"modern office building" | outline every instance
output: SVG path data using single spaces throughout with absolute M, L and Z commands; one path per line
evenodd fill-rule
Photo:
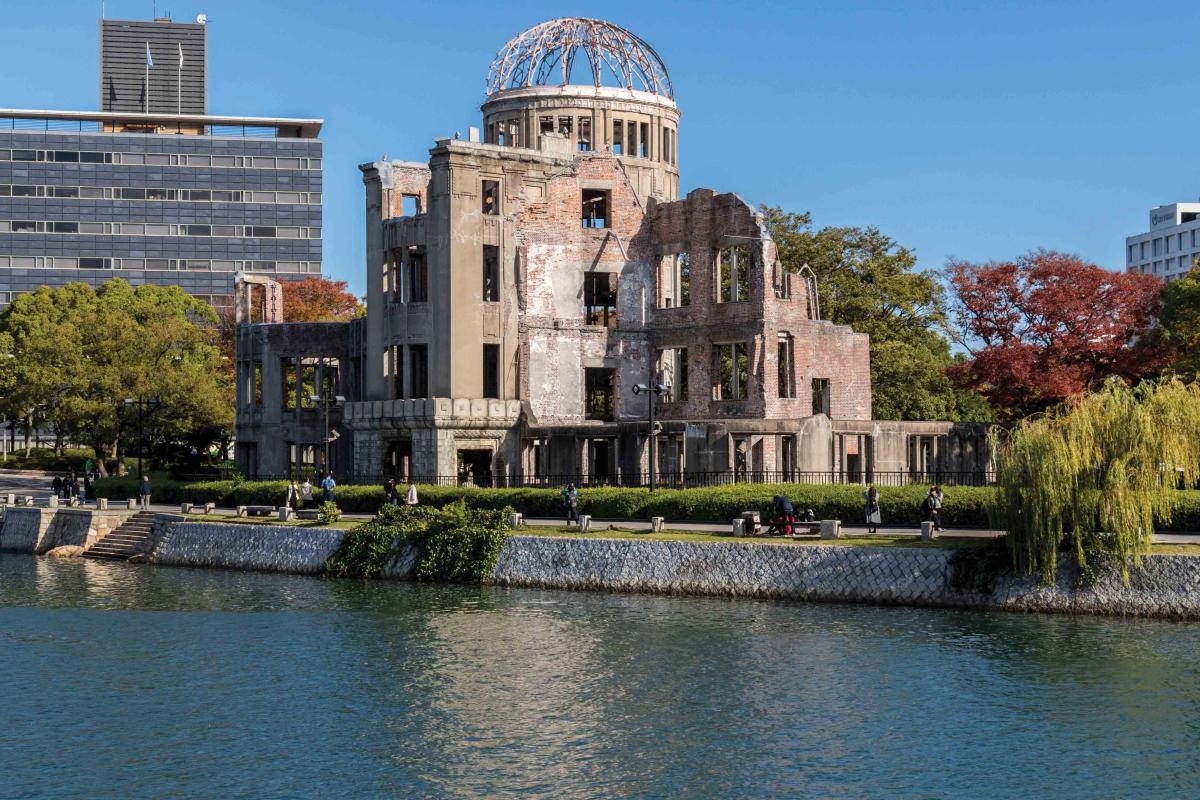
M 1126 255 L 1127 271 L 1155 275 L 1169 282 L 1187 273 L 1200 258 L 1200 203 L 1175 203 L 1151 209 L 1149 217 L 1149 231 L 1128 237 L 1126 241 Z
M 100 109 L 104 111 L 182 114 L 207 114 L 207 46 L 208 26 L 205 22 L 178 23 L 167 20 L 142 21 L 100 20 Z
M 133 283 L 176 285 L 218 307 L 232 304 L 236 272 L 265 273 L 287 280 L 321 273 L 322 165 L 321 120 L 207 115 L 203 68 L 183 78 L 182 101 L 167 102 L 179 90 L 179 58 L 206 61 L 207 26 L 103 21 L 101 108 L 101 112 L 0 109 L 0 306 L 8 303 L 15 294 L 78 281 L 97 285 L 116 276 Z M 117 37 L 124 32 L 140 40 L 143 76 L 149 72 L 150 112 L 138 110 L 131 96 L 142 90 L 129 76 L 130 41 Z
M 342 477 L 376 481 L 383 475 L 480 484 L 642 483 L 651 475 L 674 486 L 730 481 L 984 480 L 989 461 L 981 425 L 872 420 L 869 337 L 822 318 L 814 274 L 786 272 L 761 214 L 738 194 L 702 189 L 680 192 L 680 113 L 666 67 L 650 45 L 629 31 L 600 20 L 574 18 L 547 22 L 513 38 L 492 63 L 480 129 L 436 141 L 427 161 L 382 161 L 360 165 L 365 186 L 368 313 L 349 323 L 242 324 L 237 331 L 238 461 L 246 475 L 291 475 L 321 466 L 327 425 L 338 433 L 329 464 Z M 332 413 L 322 396 L 346 398 Z M 658 425 L 646 424 L 651 401 Z

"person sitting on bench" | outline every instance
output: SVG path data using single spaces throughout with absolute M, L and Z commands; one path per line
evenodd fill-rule
M 793 504 L 788 498 L 781 496 L 774 496 L 774 518 L 766 533 L 768 535 L 782 535 L 790 538 L 794 532 L 795 517 Z

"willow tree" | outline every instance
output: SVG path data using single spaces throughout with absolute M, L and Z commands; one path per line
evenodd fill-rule
M 1200 477 L 1200 386 L 1171 378 L 1132 387 L 1113 379 L 1100 390 L 1023 421 L 1007 431 L 995 430 L 992 434 L 999 489 L 996 495 L 998 521 L 1006 526 L 1008 544 L 1016 569 L 1039 574 L 1047 583 L 1054 579 L 1060 545 L 1073 548 L 1084 576 L 1091 575 L 1100 563 L 1116 561 L 1126 582 L 1130 565 L 1137 565 L 1149 551 L 1155 522 L 1169 523 L 1177 486 L 1194 485 Z

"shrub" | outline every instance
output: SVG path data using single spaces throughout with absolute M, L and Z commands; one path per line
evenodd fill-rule
M 336 504 L 331 501 L 326 501 L 318 508 L 318 521 L 323 525 L 331 525 L 337 522 L 341 516 L 341 512 Z
M 470 509 L 462 501 L 439 509 L 428 506 L 383 506 L 373 520 L 348 532 L 338 550 L 326 561 L 325 570 L 328 575 L 370 577 L 379 574 L 404 546 L 416 546 L 419 551 L 413 574 L 417 579 L 448 582 L 481 581 L 493 572 L 508 531 L 507 517 L 508 509 Z

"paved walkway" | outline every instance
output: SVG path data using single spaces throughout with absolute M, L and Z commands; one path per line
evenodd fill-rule
M 0 471 L 0 494 L 11 492 L 33 496 L 38 504 L 45 505 L 50 494 L 50 482 L 53 476 L 47 473 Z M 665 527 L 671 530 L 718 533 L 728 533 L 731 527 L 729 523 L 677 521 L 666 520 Z M 592 519 L 593 531 L 601 531 L 610 527 L 624 530 L 650 531 L 650 522 L 641 520 Z M 1003 535 L 1003 531 L 993 530 L 951 528 L 943 531 L 940 536 L 951 538 L 993 538 Z M 1154 543 L 1189 544 L 1200 544 L 1200 532 L 1155 533 Z M 880 526 L 879 535 L 911 536 L 920 534 L 917 526 Z M 565 518 L 525 518 L 526 524 L 542 527 L 564 527 Z M 867 536 L 866 526 L 844 525 L 841 530 L 845 536 Z M 178 513 L 180 506 L 154 503 L 151 507 L 152 512 Z M 352 519 L 368 519 L 373 515 L 360 513 L 345 513 L 344 517 Z M 232 517 L 236 512 L 232 509 L 217 509 L 218 513 Z

